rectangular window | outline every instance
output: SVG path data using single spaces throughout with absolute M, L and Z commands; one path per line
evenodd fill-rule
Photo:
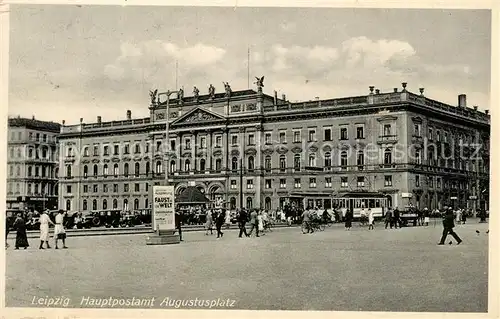
M 325 128 L 324 131 L 324 141 L 332 141 L 332 132 L 331 128 Z
M 124 184 L 124 192 L 129 192 L 129 184 Z
M 265 144 L 268 145 L 272 144 L 271 140 L 272 138 L 272 133 L 265 133 Z
M 247 180 L 247 189 L 253 189 L 254 187 L 253 180 L 249 179 L 251 180 Z
M 428 135 L 428 139 L 432 141 L 433 139 L 433 129 L 431 128 L 429 128 Z
M 391 187 L 392 185 L 392 176 L 388 175 L 390 176 L 385 176 L 384 179 L 384 186 L 387 187 Z
M 281 131 L 280 133 L 279 131 L 279 137 L 280 143 L 286 143 L 286 133 L 285 131 Z
M 186 150 L 190 150 L 191 148 L 191 142 L 190 138 L 186 138 L 185 141 L 185 148 Z
M 119 145 L 114 145 L 114 148 L 113 155 L 119 155 Z
M 147 181 L 145 184 L 145 191 L 148 192 L 149 190 L 149 184 Z
M 170 142 L 170 151 L 176 151 L 176 141 L 175 139 L 171 139 Z
M 232 135 L 231 138 L 231 144 L 233 145 L 237 145 L 238 143 L 238 136 L 236 135 Z
M 272 180 L 270 179 L 266 179 L 265 182 L 265 188 L 267 189 L 271 189 L 272 187 Z
M 114 184 L 113 187 L 113 192 L 116 193 L 118 192 L 118 184 Z
M 386 136 L 390 136 L 391 134 L 391 125 L 389 124 L 385 124 L 383 127 L 383 135 Z
M 309 129 L 308 134 L 308 140 L 309 142 L 313 142 L 316 141 L 316 133 L 315 129 Z
M 248 137 L 248 145 L 255 145 L 255 138 L 254 134 L 249 134 Z
M 422 136 L 421 135 L 420 124 L 415 124 L 414 127 L 414 135 L 418 137 Z
M 326 177 L 325 180 L 325 187 L 327 188 L 331 188 L 332 186 L 332 178 L 330 177 Z
M 299 178 L 295 178 L 294 181 L 294 188 L 301 188 L 301 179 Z
M 221 147 L 222 143 L 222 136 L 216 136 L 216 140 L 214 141 L 216 141 L 215 146 L 217 147 Z
M 134 191 L 136 192 L 140 192 L 140 184 L 139 183 L 135 183 L 134 186 Z
M 438 129 L 436 132 L 436 138 L 437 142 L 440 142 L 441 140 L 441 133 Z
M 110 155 L 109 154 L 109 146 L 104 146 L 103 149 L 103 154 L 106 156 Z
M 348 186 L 348 177 L 341 177 L 341 187 L 343 188 L 347 188 Z
M 432 188 L 434 187 L 433 182 L 433 178 L 434 177 L 430 176 L 428 178 L 428 185 L 431 189 Z
M 416 187 L 420 187 L 420 177 L 421 176 L 417 175 L 415 177 L 415 183 Z
M 145 153 L 149 153 L 150 144 L 148 143 L 146 143 L 145 146 Z
M 98 193 L 98 186 L 99 185 L 95 184 L 93 186 L 93 193 Z
M 136 144 L 135 147 L 135 154 L 139 154 L 141 150 L 140 145 L 141 144 Z
M 357 186 L 360 187 L 364 187 L 365 185 L 365 180 L 364 176 L 358 176 L 357 179 Z
M 67 185 L 67 193 L 70 194 L 72 193 L 72 186 L 71 185 Z
M 205 149 L 207 148 L 206 137 L 201 137 L 200 140 L 200 145 L 201 149 Z
M 309 181 L 309 187 L 312 188 L 316 188 L 317 184 L 316 186 L 316 178 L 310 178 Z
M 280 188 L 286 188 L 286 179 L 280 179 Z
M 84 185 L 83 187 L 83 191 L 84 193 L 88 193 L 88 185 Z
M 237 181 L 235 180 L 231 180 L 231 183 L 230 188 L 233 189 L 237 189 Z
M 342 127 L 344 128 L 340 128 L 340 140 L 348 140 L 348 131 L 346 127 Z
M 108 185 L 107 184 L 103 184 L 103 193 L 107 193 L 108 191 Z
M 441 178 L 437 177 L 436 180 L 436 186 L 437 188 L 441 188 Z
M 360 126 L 359 126 L 357 127 L 356 128 L 356 138 L 359 139 L 364 139 L 364 127 Z
M 293 142 L 296 143 L 300 143 L 301 141 L 301 131 L 299 130 L 297 130 L 293 132 Z
M 124 154 L 130 154 L 130 146 L 128 143 L 124 145 Z

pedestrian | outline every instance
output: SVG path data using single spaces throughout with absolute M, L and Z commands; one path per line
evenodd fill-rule
M 462 241 L 459 236 L 455 233 L 453 229 L 455 225 L 454 224 L 454 216 L 453 211 L 450 207 L 445 213 L 443 217 L 443 231 L 441 239 L 438 245 L 444 245 L 446 238 L 448 234 L 452 235 L 455 240 L 457 241 L 457 245 L 461 244 Z
M 40 244 L 39 249 L 44 249 L 43 245 L 45 241 L 47 249 L 51 248 L 49 244 L 49 225 L 54 225 L 54 224 L 50 219 L 49 215 L 48 214 L 48 210 L 45 210 L 40 216 L 39 220 L 40 224 Z
M 263 215 L 262 211 L 259 211 L 258 216 L 257 214 L 258 227 L 259 233 L 260 231 L 263 236 L 264 234 L 264 226 Z
M 27 249 L 29 246 L 26 230 L 26 224 L 23 218 L 21 213 L 18 213 L 15 221 L 12 227 L 16 230 L 16 234 L 15 249 L 19 249 L 19 247 L 24 247 L 22 248 Z
M 350 230 L 352 226 L 353 212 L 353 208 L 351 207 L 352 208 L 347 208 L 345 215 L 345 228 L 346 230 Z
M 177 230 L 179 234 L 179 237 L 180 241 L 183 241 L 182 236 L 182 214 L 179 212 L 175 212 L 175 225 Z
M 429 215 L 429 211 L 427 207 L 425 207 L 423 213 L 424 218 L 424 222 L 425 226 L 428 226 L 430 221 Z
M 246 230 L 246 228 L 245 226 L 248 219 L 248 216 L 245 210 L 243 209 L 242 208 L 239 212 L 238 219 L 238 226 L 240 230 L 239 235 L 240 239 L 244 233 L 246 237 L 249 237 L 249 235 Z
M 65 244 L 66 234 L 64 226 L 64 211 L 59 209 L 58 213 L 55 218 L 54 239 L 55 237 L 55 249 L 58 249 L 58 240 L 62 240 L 63 245 L 62 249 L 66 249 L 68 248 Z
M 393 212 L 391 208 L 388 208 L 388 209 L 385 216 L 385 229 L 387 229 L 389 225 L 392 230 L 393 223 L 392 218 Z
M 256 237 L 261 237 L 259 236 L 258 223 L 257 212 L 254 210 L 253 209 L 250 215 L 250 220 L 251 228 L 249 234 L 249 236 L 251 236 L 253 232 L 254 228 L 256 231 Z
M 457 224 L 461 224 L 462 218 L 462 210 L 459 208 L 457 208 L 456 213 L 456 218 Z
M 368 228 L 369 230 L 373 230 L 374 228 L 374 216 L 372 211 L 371 208 L 368 208 L 368 223 L 369 227 Z
M 308 207 L 302 214 L 302 220 L 303 226 L 307 229 L 307 233 L 313 233 L 314 231 L 314 230 L 311 226 L 310 220 L 311 218 L 311 213 Z
M 221 230 L 225 222 L 225 210 L 224 212 L 221 208 L 218 212 L 215 222 L 216 223 L 217 237 L 217 238 L 221 238 L 223 237 L 223 233 Z
M 461 220 L 463 225 L 464 223 L 465 225 L 467 218 L 467 217 L 470 213 L 470 211 L 463 210 Z
M 229 210 L 228 209 L 225 213 L 225 223 L 226 229 L 229 229 L 231 224 L 231 214 Z
M 399 224 L 399 228 L 401 228 L 400 213 L 398 208 L 396 207 L 393 212 L 393 220 L 394 228 L 397 229 Z
M 213 235 L 213 219 L 211 211 L 207 211 L 206 216 L 206 221 L 205 225 L 206 231 L 205 235 L 208 235 L 209 230 L 210 231 L 210 235 Z

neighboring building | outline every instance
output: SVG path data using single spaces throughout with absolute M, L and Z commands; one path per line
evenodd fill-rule
M 486 207 L 488 202 L 490 116 L 466 105 L 465 95 L 460 95 L 458 106 L 446 105 L 423 96 L 409 92 L 403 82 L 403 89 L 383 94 L 371 87 L 368 95 L 293 103 L 283 98 L 263 94 L 260 84 L 257 89 L 232 92 L 228 86 L 226 92 L 199 96 L 197 89 L 190 98 L 181 95 L 169 101 L 169 157 L 165 166 L 165 123 L 167 104 L 152 93 L 149 118 L 132 119 L 128 110 L 126 120 L 88 124 L 61 127 L 60 146 L 62 151 L 60 206 L 70 210 L 103 210 L 107 209 L 136 210 L 150 208 L 152 184 L 160 184 L 165 180 L 164 170 L 167 165 L 169 183 L 175 186 L 177 195 L 192 182 L 212 200 L 223 199 L 231 208 L 246 207 L 274 209 L 288 202 L 306 205 L 330 206 L 332 197 L 353 190 L 377 191 L 387 194 L 390 206 L 406 206 L 409 200 L 415 205 L 431 209 L 452 203 L 465 207 Z M 464 144 L 462 159 L 458 151 L 459 144 Z M 476 153 L 472 143 L 481 145 Z M 478 155 L 473 159 L 463 159 L 470 155 Z M 240 189 L 244 195 L 240 204 Z
M 58 144 L 57 137 L 60 132 L 60 124 L 32 119 L 16 117 L 18 118 L 8 118 L 7 182 L 7 208 L 30 209 L 40 211 L 46 208 L 52 209 L 57 207 L 58 185 Z

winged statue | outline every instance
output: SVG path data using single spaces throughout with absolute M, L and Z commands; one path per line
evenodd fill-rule
M 158 89 L 153 90 L 155 91 L 150 91 L 151 104 L 155 104 L 157 95 L 158 93 Z
M 260 77 L 262 78 L 256 77 L 254 78 L 256 78 L 256 82 L 253 82 L 258 86 L 256 87 L 260 88 L 264 87 L 264 76 Z

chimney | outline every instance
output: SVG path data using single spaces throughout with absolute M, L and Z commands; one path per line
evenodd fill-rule
M 380 94 L 380 89 L 376 89 L 375 92 L 375 94 L 378 94 L 376 95 Z
M 102 121 L 102 120 L 101 116 L 97 116 L 97 122 L 99 125 Z
M 475 112 L 476 111 L 478 110 L 478 106 L 473 106 Z
M 126 114 L 126 118 L 127 120 L 131 120 L 131 116 L 132 116 L 131 110 L 127 110 Z
M 460 94 L 458 97 L 458 107 L 460 107 L 465 108 L 466 106 L 466 95 L 464 94 Z
M 488 109 L 484 111 L 487 116 L 489 114 L 489 110 Z
M 33 114 L 32 119 L 33 120 L 35 120 L 35 116 Z
M 395 93 L 399 92 L 398 91 L 398 88 L 394 88 L 393 91 Z
M 286 101 L 286 95 L 284 94 L 282 94 L 282 100 L 285 101 Z
M 369 86 L 370 94 L 371 95 L 372 95 L 375 87 L 373 86 Z
M 274 92 L 274 105 L 277 105 L 278 95 L 276 89 Z

